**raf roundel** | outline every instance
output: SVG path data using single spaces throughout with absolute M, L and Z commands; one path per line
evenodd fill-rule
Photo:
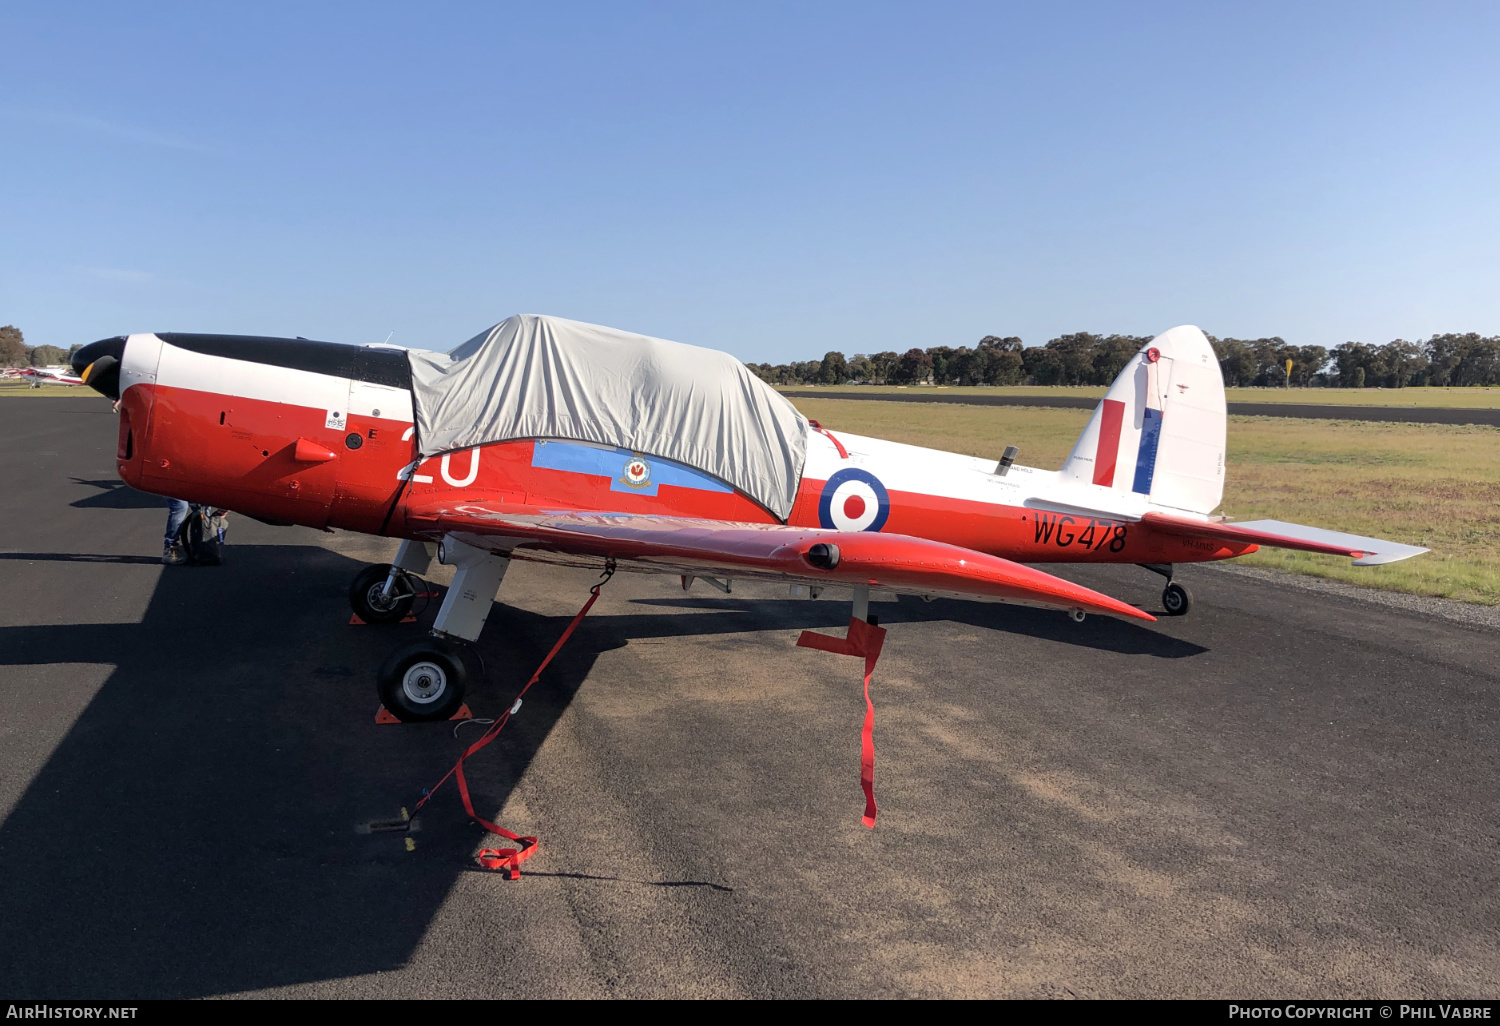
M 883 484 L 873 475 L 861 469 L 847 468 L 834 474 L 824 485 L 819 502 L 819 520 L 822 527 L 844 531 L 880 531 L 886 523 L 890 510 L 889 496 Z

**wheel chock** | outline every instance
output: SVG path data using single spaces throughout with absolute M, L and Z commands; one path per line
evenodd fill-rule
M 368 621 L 365 621 L 356 614 L 351 614 L 350 625 L 368 625 Z M 417 617 L 409 613 L 399 622 L 404 624 L 417 622 Z
M 440 598 L 442 593 L 434 591 L 414 594 L 412 599 L 427 599 Z M 349 625 L 368 625 L 368 622 L 364 620 L 356 614 L 351 614 Z M 399 622 L 404 624 L 417 622 L 417 617 L 410 612 Z
M 392 714 L 382 703 L 378 709 L 374 722 L 381 725 L 390 724 L 400 724 L 404 722 Z M 473 718 L 473 714 L 466 702 L 449 718 L 449 722 L 469 719 Z

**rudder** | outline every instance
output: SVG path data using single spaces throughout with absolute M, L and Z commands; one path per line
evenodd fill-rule
M 1157 336 L 1126 364 L 1102 400 L 1060 471 L 1062 479 L 1144 495 L 1152 504 L 1207 514 L 1222 501 L 1227 423 L 1223 383 L 1216 357 L 1205 335 L 1195 326 L 1180 326 Z

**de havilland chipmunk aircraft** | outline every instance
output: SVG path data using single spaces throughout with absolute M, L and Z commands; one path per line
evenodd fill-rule
M 1220 369 L 1204 333 L 1188 325 L 1165 332 L 1135 354 L 1103 398 L 1060 471 L 1017 465 L 1013 446 L 997 462 L 833 431 L 809 420 L 738 361 L 723 353 L 562 319 L 527 315 L 510 318 L 447 354 L 289 339 L 180 333 L 138 334 L 87 344 L 72 359 L 80 379 L 120 403 L 117 470 L 133 488 L 229 509 L 267 522 L 349 530 L 403 539 L 393 564 L 369 566 L 351 584 L 351 605 L 365 622 L 399 622 L 409 610 L 434 556 L 457 569 L 429 636 L 396 652 L 382 669 L 377 689 L 386 708 L 403 721 L 447 719 L 461 706 L 467 679 L 459 643 L 477 640 L 511 558 L 679 575 L 726 590 L 735 577 L 786 582 L 796 595 L 843 588 L 854 602 L 848 639 L 805 635 L 802 644 L 855 655 L 879 653 L 878 626 L 868 610 L 870 591 L 1019 603 L 1147 621 L 1155 618 L 1133 606 L 1025 565 L 1058 562 L 1139 564 L 1166 576 L 1165 613 L 1185 614 L 1191 596 L 1171 575 L 1175 564 L 1229 559 L 1266 545 L 1353 557 L 1358 564 L 1386 563 L 1426 549 L 1274 521 L 1230 523 L 1210 514 L 1220 504 L 1225 474 L 1226 410 Z

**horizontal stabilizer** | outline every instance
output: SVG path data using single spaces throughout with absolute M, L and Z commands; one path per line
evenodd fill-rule
M 1359 555 L 1353 565 L 1377 565 L 1395 562 L 1428 552 L 1428 548 L 1403 544 L 1381 539 L 1344 533 L 1272 520 L 1235 523 L 1236 528 L 1265 532 L 1269 534 L 1301 541 L 1337 546 L 1353 555 Z M 1264 544 L 1278 545 L 1277 541 Z
M 1430 551 L 1428 548 L 1272 520 L 1229 523 L 1200 521 L 1157 513 L 1147 513 L 1143 520 L 1156 529 L 1172 534 L 1353 557 L 1355 565 L 1378 565 L 1398 561 Z

